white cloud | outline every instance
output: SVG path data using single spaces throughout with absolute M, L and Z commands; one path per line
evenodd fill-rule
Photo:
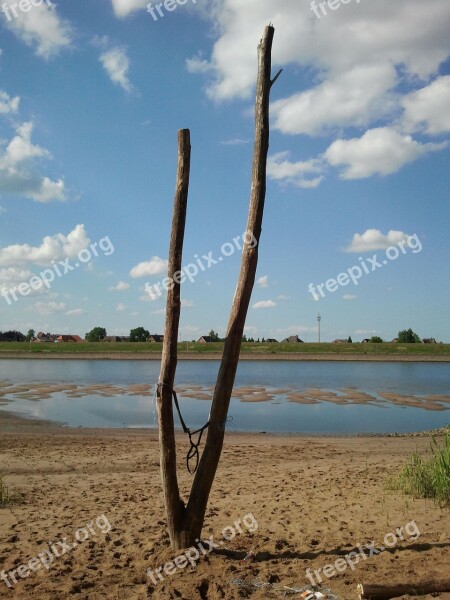
M 330 164 L 336 167 L 345 167 L 340 176 L 344 179 L 359 179 L 369 177 L 376 174 L 387 175 L 395 172 L 405 165 L 414 161 L 429 152 L 440 150 L 446 147 L 446 143 L 436 144 L 431 143 L 423 144 L 416 141 L 409 135 L 404 135 L 388 127 L 368 130 L 361 138 L 355 138 L 347 140 L 339 139 L 332 143 L 326 151 L 324 155 Z
M 87 314 L 86 311 L 80 308 L 75 309 L 69 310 L 65 312 L 65 315 L 74 317 L 81 316 L 85 314 Z
M 4 114 L 17 113 L 19 107 L 20 99 L 18 96 L 13 98 L 5 92 L 0 90 L 0 114 Z
M 409 239 L 409 235 L 401 231 L 391 230 L 385 235 L 376 229 L 369 229 L 361 234 L 356 233 L 353 237 L 351 244 L 345 248 L 345 252 L 354 253 L 362 253 L 374 250 L 384 250 L 401 242 Z
M 355 299 L 356 299 L 356 295 L 346 294 L 343 297 L 343 299 L 347 301 L 351 301 Z
M 130 65 L 130 62 L 125 49 L 117 47 L 104 51 L 100 56 L 100 61 L 111 80 L 114 84 L 119 86 L 124 90 L 129 93 L 133 92 L 133 87 L 128 77 L 128 73 Z
M 396 80 L 395 68 L 391 64 L 354 66 L 346 71 L 337 73 L 313 89 L 295 94 L 288 98 L 273 102 L 272 111 L 275 117 L 275 127 L 285 134 L 303 134 L 314 135 L 322 133 L 324 129 L 332 127 L 351 126 L 365 126 L 373 119 L 384 115 L 393 109 L 393 103 L 387 92 L 394 87 Z
M 194 306 L 194 302 L 192 300 L 182 299 L 181 302 L 181 307 L 184 308 L 189 308 Z
M 277 303 L 271 300 L 266 300 L 268 301 L 259 301 L 253 304 L 252 308 L 255 309 L 263 309 L 276 307 Z
M 442 149 L 446 146 L 426 146 L 391 130 L 401 121 L 401 100 L 405 99 L 405 117 L 412 128 L 420 119 L 430 134 L 448 131 L 447 78 L 438 77 L 439 67 L 450 56 L 450 13 L 447 0 L 410 0 L 403 2 L 380 0 L 343 5 L 320 20 L 315 17 L 308 2 L 284 0 L 282 8 L 272 0 L 221 0 L 208 3 L 209 16 L 217 38 L 208 60 L 197 55 L 187 64 L 190 72 L 203 73 L 207 81 L 207 95 L 216 102 L 242 98 L 252 100 L 256 77 L 256 43 L 267 23 L 274 22 L 276 30 L 273 51 L 273 74 L 280 65 L 286 69 L 283 77 L 288 77 L 289 94 L 283 94 L 283 86 L 277 86 L 277 97 L 271 105 L 275 128 L 287 135 L 328 135 L 347 137 L 343 129 L 352 127 L 351 136 L 355 136 L 354 127 L 368 129 L 368 136 L 356 149 L 370 142 L 372 155 L 376 155 L 381 131 L 397 139 L 381 140 L 381 146 L 388 146 L 388 155 L 385 162 L 378 156 L 365 156 L 360 165 L 353 156 L 343 178 L 365 177 L 375 173 L 392 173 L 427 152 Z M 314 161 L 291 162 L 281 155 L 271 161 L 268 174 L 274 179 L 304 188 L 315 188 L 320 184 L 322 173 L 320 169 L 305 176 L 305 168 L 321 166 Z M 430 89 L 418 96 L 408 96 L 412 87 L 416 87 L 420 81 L 426 81 Z M 342 164 L 332 153 L 342 149 L 331 146 L 330 159 Z
M 350 82 L 356 84 L 353 95 L 347 96 L 357 116 L 362 117 L 361 106 L 366 106 L 369 112 L 374 108 L 372 101 L 366 102 L 372 86 L 381 94 L 387 89 L 392 65 L 399 66 L 397 76 L 426 78 L 435 74 L 440 63 L 445 60 L 449 52 L 448 32 L 450 19 L 447 0 L 410 0 L 406 3 L 394 3 L 390 0 L 362 3 L 357 6 L 344 6 L 319 21 L 311 11 L 309 2 L 303 3 L 296 0 L 284 0 L 282 9 L 272 0 L 248 0 L 244 3 L 233 0 L 222 0 L 207 8 L 219 34 L 209 62 L 214 71 L 214 78 L 209 84 L 209 95 L 218 100 L 251 96 L 256 76 L 256 44 L 265 25 L 271 21 L 275 23 L 276 33 L 273 54 L 273 65 L 309 67 L 321 81 L 319 85 L 338 82 L 338 78 L 358 69 L 361 77 Z M 328 116 L 322 114 L 323 125 L 328 125 Z M 366 68 L 371 77 L 367 79 L 362 71 Z M 334 110 L 330 121 L 335 122 Z
M 118 281 L 117 285 L 109 287 L 108 289 L 111 291 L 124 291 L 129 289 L 130 288 L 130 284 L 127 283 L 122 281 Z
M 290 152 L 280 152 L 272 155 L 268 158 L 267 171 L 268 176 L 272 179 L 285 182 L 301 188 L 315 188 L 319 185 L 323 178 L 320 174 L 323 169 L 320 160 L 314 159 L 307 161 L 292 162 L 288 160 Z M 315 175 L 317 176 L 309 179 L 305 178 L 309 175 Z
M 131 269 L 130 274 L 131 278 L 138 278 L 148 276 L 152 276 L 164 273 L 167 271 L 168 265 L 168 261 L 161 258 L 155 255 L 150 261 L 140 263 Z
M 148 3 L 148 0 L 112 0 L 112 4 L 114 12 L 117 17 L 122 18 L 126 17 L 130 14 L 138 10 L 140 10 L 146 7 Z
M 63 234 L 59 233 L 53 236 L 45 236 L 39 246 L 34 247 L 27 244 L 15 244 L 0 249 L 0 266 L 14 266 L 16 267 L 28 264 L 34 264 L 43 266 L 50 265 L 52 260 L 59 260 L 67 257 L 74 258 L 80 250 L 87 247 L 90 242 L 83 225 L 77 225 L 67 236 Z
M 31 138 L 33 130 L 33 123 L 27 122 L 17 127 L 15 135 L 5 148 L 4 143 L 0 139 L 0 193 L 7 193 L 24 196 L 39 202 L 45 203 L 55 200 L 64 201 L 66 196 L 64 180 L 53 181 L 48 178 L 37 173 L 34 168 L 34 163 L 39 159 L 47 159 L 51 157 L 48 150 L 32 143 Z
M 211 72 L 213 69 L 212 65 L 206 60 L 201 58 L 201 56 L 198 56 L 186 59 L 186 67 L 188 72 L 194 74 L 203 74 Z
M 116 306 L 116 311 L 121 312 L 122 312 L 128 309 L 126 305 L 122 303 L 118 303 Z
M 38 302 L 31 306 L 26 310 L 30 311 L 35 312 L 40 315 L 48 315 L 61 313 L 66 312 L 66 304 L 62 302 L 60 303 L 51 301 L 49 302 Z
M 438 78 L 429 85 L 404 97 L 401 102 L 405 110 L 404 115 L 404 126 L 407 131 L 414 131 L 420 129 L 422 125 L 426 133 L 430 135 L 436 135 L 450 131 L 450 75 Z
M 31 6 L 30 12 L 17 11 L 17 18 L 10 14 L 11 18 L 10 22 L 4 14 L 4 20 L 8 27 L 27 45 L 36 49 L 36 54 L 45 59 L 49 59 L 57 55 L 64 49 L 70 47 L 72 40 L 72 30 L 70 25 L 67 20 L 61 19 L 58 15 L 54 4 L 48 5 L 45 1 L 39 6 Z M 7 5 L 10 6 L 14 3 L 8 2 Z
M 263 288 L 267 288 L 269 284 L 269 280 L 268 275 L 266 275 L 258 278 L 256 282 L 257 287 Z

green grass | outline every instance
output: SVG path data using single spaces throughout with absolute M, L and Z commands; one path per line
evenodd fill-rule
M 0 508 L 4 508 L 13 504 L 20 504 L 23 500 L 23 496 L 19 491 L 15 490 L 10 490 L 3 478 L 3 476 L 0 476 Z
M 442 443 L 438 442 L 437 438 L 432 435 L 431 448 L 431 455 L 421 456 L 417 451 L 411 455 L 408 462 L 397 477 L 391 478 L 388 482 L 388 488 L 394 490 L 399 490 L 407 494 L 417 498 L 430 498 L 434 500 L 436 504 L 442 507 L 446 506 L 450 506 L 450 430 L 445 436 Z
M 243 342 L 241 352 L 243 354 L 283 354 L 296 353 L 309 354 L 374 355 L 434 355 L 439 356 L 450 355 L 450 344 L 406 344 L 386 343 L 362 344 L 358 343 L 350 344 L 313 343 L 295 344 L 281 343 L 275 344 Z M 162 343 L 90 343 L 86 342 L 78 343 L 52 343 L 32 344 L 25 342 L 0 342 L 0 354 L 10 352 L 47 354 L 52 353 L 136 353 L 151 353 L 160 354 L 162 350 Z M 203 344 L 181 342 L 177 345 L 180 354 L 187 351 L 195 353 L 221 353 L 223 349 L 223 342 Z

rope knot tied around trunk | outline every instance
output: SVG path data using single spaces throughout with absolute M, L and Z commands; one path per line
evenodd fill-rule
M 195 474 L 199 463 L 199 448 L 204 431 L 210 426 L 210 420 L 202 427 L 194 431 L 187 427 L 181 413 L 176 392 L 169 384 L 163 383 L 158 383 L 156 388 L 160 388 L 164 387 L 170 390 L 171 395 L 172 394 L 174 403 L 178 413 L 183 432 L 189 436 L 190 446 L 186 458 L 187 469 L 191 475 Z M 192 437 L 198 435 L 197 441 L 195 442 Z M 191 467 L 191 461 L 195 461 L 194 467 Z

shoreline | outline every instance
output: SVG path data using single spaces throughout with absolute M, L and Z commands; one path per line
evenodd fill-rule
M 329 353 L 312 354 L 296 353 L 274 354 L 270 353 L 252 354 L 240 354 L 240 360 L 245 361 L 297 361 L 346 362 L 350 361 L 357 362 L 422 362 L 445 363 L 450 362 L 450 355 L 426 355 L 356 354 L 348 355 Z M 127 352 L 107 353 L 88 353 L 84 352 L 76 353 L 52 353 L 0 352 L 0 360 L 15 360 L 19 359 L 30 360 L 150 360 L 161 361 L 161 353 L 131 353 Z M 178 354 L 178 360 L 197 360 L 220 361 L 222 353 L 195 353 L 185 352 Z

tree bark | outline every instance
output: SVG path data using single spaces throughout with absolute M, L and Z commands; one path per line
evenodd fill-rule
M 271 80 L 271 53 L 274 31 L 273 26 L 267 26 L 258 48 L 258 73 L 255 109 L 255 136 L 250 203 L 246 233 L 251 241 L 244 244 L 239 278 L 233 301 L 220 368 L 213 396 L 207 436 L 203 453 L 196 472 L 187 506 L 180 499 L 176 470 L 175 442 L 171 391 L 173 387 L 176 364 L 176 347 L 180 307 L 180 291 L 178 283 L 169 291 L 167 299 L 166 325 L 160 379 L 165 385 L 158 388 L 158 411 L 161 452 L 161 467 L 170 539 L 173 548 L 177 550 L 193 545 L 201 533 L 208 500 L 222 451 L 228 410 L 238 364 L 243 332 L 254 283 L 258 259 L 258 249 L 261 232 L 266 190 L 266 173 L 269 144 L 269 109 L 270 91 L 281 71 Z M 189 175 L 188 138 L 182 142 L 182 132 L 180 132 L 179 145 L 179 161 L 169 262 L 169 278 L 180 268 Z
M 185 129 L 178 132 L 178 162 L 176 188 L 175 194 L 169 255 L 168 276 L 173 283 L 168 290 L 166 308 L 166 321 L 161 366 L 157 392 L 157 407 L 159 430 L 160 454 L 160 463 L 168 528 L 171 543 L 174 548 L 186 547 L 182 532 L 185 508 L 180 498 L 176 469 L 176 452 L 173 413 L 172 393 L 177 363 L 177 348 L 180 313 L 180 284 L 174 280 L 174 276 L 182 267 L 182 253 L 185 227 L 190 171 L 190 157 L 191 151 L 189 130 Z
M 210 418 L 210 424 L 203 454 L 196 473 L 187 507 L 187 515 L 194 527 L 195 532 L 201 531 L 209 496 L 222 451 L 227 416 L 238 363 L 243 332 L 254 283 L 258 259 L 258 249 L 261 232 L 266 190 L 266 177 L 267 157 L 269 146 L 269 110 L 270 90 L 279 73 L 272 82 L 270 78 L 271 72 L 271 53 L 274 31 L 273 26 L 267 26 L 258 48 L 258 73 L 255 109 L 255 136 L 250 203 L 247 227 L 247 232 L 251 232 L 256 242 L 255 248 L 245 243 L 243 250 L 239 279 L 232 306 L 220 368 L 213 396 Z
M 450 579 L 442 580 L 428 581 L 416 584 L 388 584 L 384 585 L 374 584 L 358 584 L 357 589 L 359 600 L 388 600 L 406 595 L 422 595 L 431 594 L 437 592 L 446 592 L 450 591 Z

